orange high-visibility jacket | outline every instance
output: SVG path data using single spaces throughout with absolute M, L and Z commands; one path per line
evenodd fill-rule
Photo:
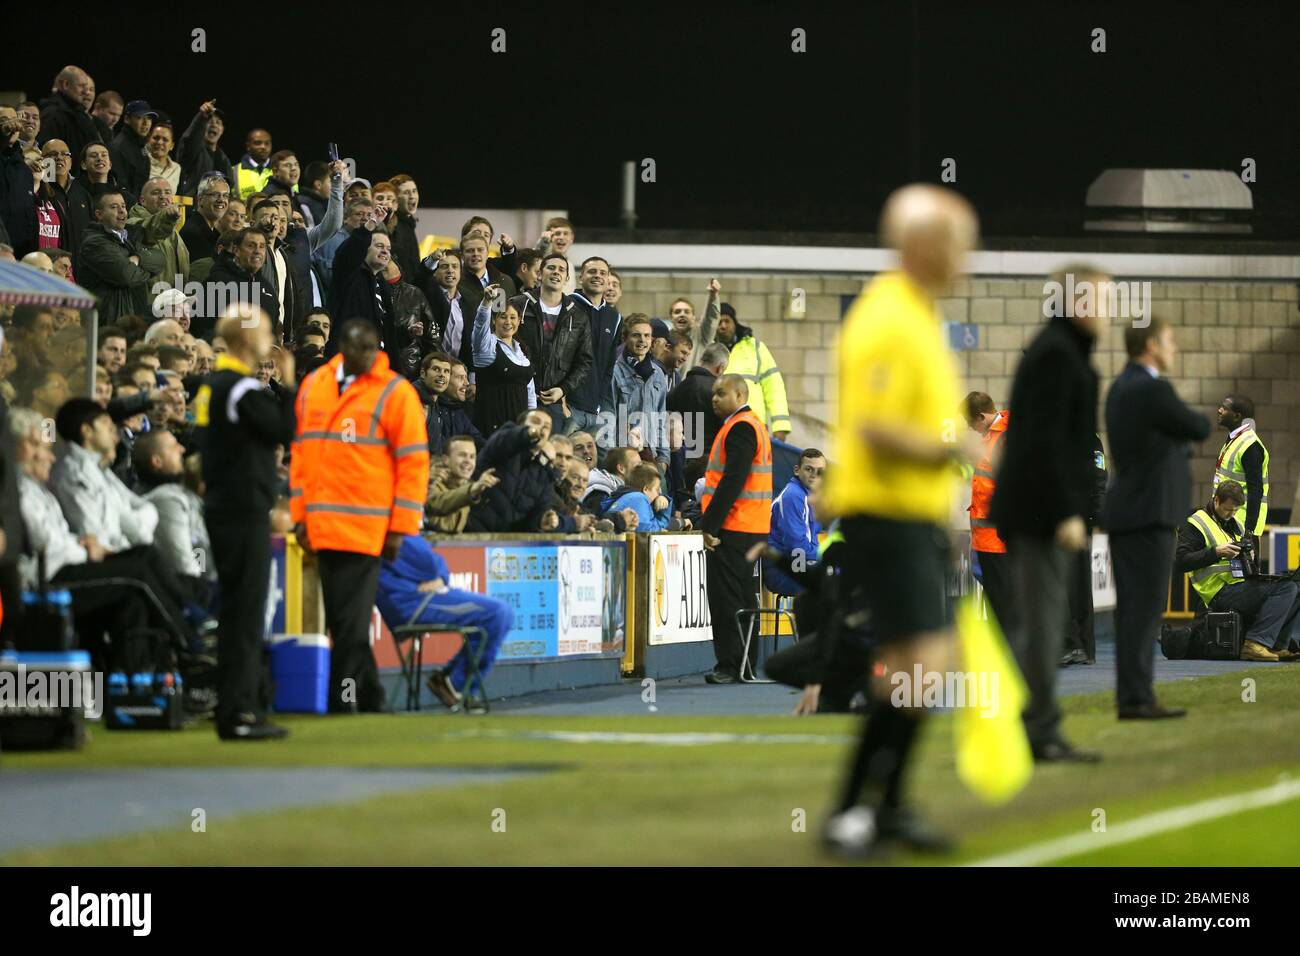
M 972 490 L 970 507 L 971 545 L 973 551 L 989 553 L 1006 553 L 1007 548 L 989 518 L 989 510 L 995 487 L 992 458 L 996 447 L 1004 437 L 1009 421 L 1009 411 L 1002 410 L 983 438 L 984 450 L 981 458 L 975 467 L 971 484 Z
M 423 406 L 411 383 L 390 370 L 387 354 L 380 352 L 369 372 L 361 375 L 340 395 L 338 379 L 344 356 L 338 355 L 303 379 L 297 398 L 297 432 L 292 451 L 290 483 L 291 512 L 294 522 L 304 522 L 312 548 L 380 555 L 387 533 L 416 534 L 421 527 L 429 473 L 428 441 Z
M 742 490 L 723 521 L 722 528 L 731 531 L 768 534 L 770 530 L 773 480 L 772 475 L 772 452 L 770 436 L 762 421 L 746 406 L 728 418 L 715 437 L 704 477 L 705 485 L 700 501 L 702 511 L 706 510 L 722 479 L 726 463 L 725 441 L 730 429 L 740 422 L 747 422 L 754 428 L 758 441 L 754 459 Z

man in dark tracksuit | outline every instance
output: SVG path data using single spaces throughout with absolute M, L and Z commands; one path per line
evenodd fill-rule
M 588 379 L 593 364 L 590 317 L 575 305 L 572 297 L 561 292 L 568 273 L 568 263 L 558 254 L 547 258 L 542 267 L 542 286 L 508 300 L 520 317 L 519 339 L 538 370 L 534 382 L 539 407 L 551 414 L 553 433 L 560 434 L 566 426 L 560 401 L 572 399 Z
M 1069 617 L 1065 636 L 1065 654 L 1060 661 L 1062 666 L 1073 664 L 1091 664 L 1095 662 L 1095 626 L 1092 592 L 1092 553 L 1090 546 L 1075 554 L 1068 582 Z M 1096 434 L 1093 448 L 1094 464 L 1091 503 L 1087 521 L 1089 534 L 1098 527 L 1107 483 L 1107 473 L 1105 455 L 1100 436 Z
M 277 444 L 289 448 L 294 436 L 292 393 L 283 401 L 255 378 L 261 362 L 272 354 L 271 318 L 260 309 L 243 306 L 237 316 L 222 319 L 216 328 L 228 347 L 195 399 L 206 493 L 205 517 L 220 587 L 217 734 L 225 740 L 282 738 L 288 731 L 268 722 L 262 692 L 264 681 L 263 646 L 270 575 L 270 512 L 275 502 L 278 479 L 275 455 Z M 292 353 L 282 349 L 277 355 L 281 381 L 295 381 Z
M 571 298 L 574 305 L 590 321 L 591 368 L 583 385 L 567 399 L 571 414 L 564 428 L 566 435 L 583 430 L 596 439 L 598 460 L 609 448 L 618 446 L 617 428 L 602 428 L 602 412 L 617 417 L 617 409 L 613 407 L 612 380 L 617 351 L 621 338 L 622 317 L 617 308 L 604 302 L 604 293 L 609 281 L 608 263 L 600 257 L 592 257 L 584 262 L 578 279 L 580 288 Z

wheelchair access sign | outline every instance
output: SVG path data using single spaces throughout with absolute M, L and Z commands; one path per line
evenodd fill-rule
M 954 351 L 960 351 L 975 350 L 979 348 L 979 326 L 973 323 L 946 322 L 950 348 Z

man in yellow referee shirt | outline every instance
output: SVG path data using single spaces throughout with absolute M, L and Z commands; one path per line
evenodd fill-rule
M 949 842 L 923 824 L 900 800 L 900 785 L 922 713 L 921 687 L 901 695 L 901 707 L 890 675 L 951 671 L 954 665 L 953 608 L 945 593 L 949 558 L 948 523 L 958 476 L 952 462 L 976 460 L 979 441 L 954 419 L 960 400 L 956 368 L 935 302 L 961 270 L 965 256 L 977 241 L 978 223 L 972 207 L 954 192 L 930 185 L 911 185 L 895 191 L 887 200 L 881 218 L 881 240 L 899 252 L 900 269 L 874 278 L 847 314 L 839 338 L 838 462 L 826 486 L 829 510 L 840 517 L 845 540 L 843 593 L 869 610 L 877 654 L 868 715 L 841 802 L 823 834 L 827 849 L 844 856 L 870 856 L 883 842 L 897 841 L 919 850 L 942 851 Z

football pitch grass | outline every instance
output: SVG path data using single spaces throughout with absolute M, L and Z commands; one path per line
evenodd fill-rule
M 111 733 L 97 728 L 85 750 L 73 753 L 5 754 L 1 777 L 39 770 L 87 774 L 124 768 L 352 768 L 347 770 L 514 771 L 449 787 L 407 789 L 327 806 L 308 798 L 304 805 L 209 819 L 204 832 L 193 832 L 188 808 L 162 815 L 154 829 L 85 843 L 53 845 L 39 839 L 0 857 L 8 865 L 809 865 L 825 863 L 818 837 L 859 725 L 854 717 L 724 716 L 534 716 L 507 713 L 480 718 L 426 713 L 335 718 L 285 717 L 294 735 L 285 743 L 220 744 L 206 722 L 180 732 Z M 1063 698 L 1065 732 L 1077 745 L 1103 752 L 1102 764 L 1039 766 L 1027 788 L 1004 806 L 986 806 L 964 788 L 955 774 L 951 719 L 940 715 L 927 721 L 908 790 L 931 819 L 960 838 L 958 854 L 941 859 L 895 854 L 894 865 L 978 863 L 1075 836 L 1068 850 L 1035 862 L 1068 865 L 1295 865 L 1300 862 L 1300 697 L 1300 664 L 1160 684 L 1161 702 L 1191 709 L 1183 720 L 1119 723 L 1109 692 Z M 1279 784 L 1290 789 L 1266 807 L 1234 809 L 1149 832 L 1142 826 L 1152 815 Z M 1108 836 L 1135 822 L 1138 835 L 1111 843 Z M 1255 681 L 1255 702 L 1242 701 L 1245 678 Z

